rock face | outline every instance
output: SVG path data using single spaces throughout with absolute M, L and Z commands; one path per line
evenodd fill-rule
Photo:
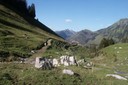
M 57 59 L 57 58 L 50 59 L 46 58 L 36 57 L 35 63 L 35 67 L 38 68 L 47 69 L 51 69 L 55 67 L 57 67 L 63 65 L 65 67 L 72 65 L 82 66 L 83 67 L 89 69 L 87 68 L 92 69 L 94 65 L 93 62 L 87 62 L 83 59 L 82 59 L 78 61 L 75 59 L 75 56 L 71 56 L 63 55 L 65 56 L 61 56 L 61 57 Z
M 44 58 L 38 57 L 36 57 L 35 66 L 36 68 L 49 69 L 53 68 L 53 64 L 51 59 Z
M 74 56 L 62 56 L 58 59 L 54 58 L 55 59 L 50 59 L 38 57 L 36 57 L 35 64 L 36 69 L 37 68 L 50 69 L 53 67 L 57 67 L 61 65 L 67 66 L 72 65 L 77 65 L 76 60 Z
M 63 64 L 65 66 L 73 65 L 77 65 L 76 60 L 74 56 L 61 56 L 60 59 L 60 64 Z

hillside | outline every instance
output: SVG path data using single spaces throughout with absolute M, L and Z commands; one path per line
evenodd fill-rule
M 81 31 L 80 31 L 76 33 L 76 34 L 72 36 L 67 39 L 69 41 L 76 41 L 83 45 L 87 43 L 88 41 L 93 39 L 95 35 L 96 34 L 91 31 L 86 29 Z
M 77 32 L 72 36 L 67 37 L 67 40 L 70 41 L 76 41 L 83 45 L 95 44 L 99 44 L 101 40 L 105 37 L 106 38 L 111 38 L 115 40 L 115 42 L 122 42 L 124 38 L 125 39 L 128 39 L 127 37 L 128 35 L 128 18 L 123 18 L 125 19 L 121 19 L 110 26 L 106 28 L 101 29 L 97 31 L 93 32 L 89 30 L 85 30 L 87 29 Z M 61 32 L 57 34 L 63 37 L 65 37 L 65 35 L 68 35 L 68 31 L 67 34 L 63 34 L 66 32 L 63 33 Z M 70 36 L 70 33 L 69 34 Z
M 119 41 L 123 38 L 126 38 L 128 35 L 128 18 L 123 18 L 125 19 L 121 19 L 115 23 L 108 27 L 104 29 L 98 30 L 97 33 L 106 37 L 110 37 L 116 39 L 114 40 Z
M 127 19 L 120 20 L 119 23 L 114 23 L 116 24 L 105 29 L 94 32 L 87 30 L 83 30 L 77 33 L 69 30 L 62 31 L 59 36 L 53 31 L 42 23 L 35 19 L 35 14 L 34 16 L 30 16 L 29 12 L 23 13 L 23 10 L 20 11 L 11 5 L 5 4 L 0 4 L 0 85 L 127 85 L 128 83 L 128 51 L 128 43 L 120 43 L 108 46 L 100 49 L 96 49 L 96 45 L 93 44 L 88 46 L 82 46 L 74 43 L 70 44 L 66 42 L 63 38 L 65 38 L 70 41 L 76 41 L 83 45 L 93 43 L 100 43 L 100 40 L 104 37 L 111 37 L 118 41 L 118 37 L 115 37 L 117 30 L 122 30 L 122 29 L 126 31 L 127 27 Z M 2 1 L 19 1 L 23 2 L 27 0 L 0 0 Z M 118 78 L 111 76 L 106 76 L 112 74 L 116 75 Z M 115 29 L 116 32 L 112 33 Z M 111 35 L 108 35 L 110 31 Z M 118 79 L 122 77 L 124 79 Z M 125 33 L 123 31 L 122 35 Z M 22 5 L 21 8 L 22 10 Z
M 60 37 L 54 32 L 51 29 L 44 25 L 40 22 L 39 21 L 32 18 L 31 17 L 20 14 L 19 15 L 20 11 L 18 11 L 13 8 L 8 8 L 8 6 L 4 5 L 1 2 L 0 7 L 0 56 L 3 57 L 14 56 L 27 57 L 31 55 L 31 50 L 36 49 L 42 48 L 40 47 L 50 38 L 51 38 L 63 41 L 64 40 Z
M 102 29 L 99 30 L 95 32 L 97 34 L 94 39 L 89 41 L 88 44 L 92 43 L 90 44 L 94 43 L 92 44 L 99 44 L 101 40 L 105 37 L 106 38 L 110 38 L 114 39 L 115 42 L 120 43 L 118 42 L 123 42 L 124 38 L 127 43 L 127 39 L 126 41 L 128 34 L 128 19 L 126 18 L 123 19 L 121 19 L 110 26 L 106 28 Z

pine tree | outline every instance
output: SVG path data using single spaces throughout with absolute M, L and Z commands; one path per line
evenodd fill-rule
M 100 43 L 99 45 L 99 49 L 107 47 L 107 46 L 115 44 L 114 40 L 112 38 L 110 39 L 103 38 Z
M 110 45 L 111 45 L 115 44 L 114 40 L 111 38 L 112 39 L 108 39 L 109 46 Z
M 107 39 L 105 38 L 103 38 L 100 43 L 99 46 L 100 49 L 103 48 L 107 47 L 108 45 L 109 47 L 109 43 Z
M 27 1 L 25 0 L 2 0 L 1 2 L 5 4 L 5 5 L 14 9 L 21 12 L 21 13 L 26 14 L 27 14 L 27 9 L 28 11 L 27 6 Z
M 35 18 L 36 14 L 35 13 L 35 5 L 33 3 L 32 5 L 28 7 L 28 11 L 30 16 L 33 18 Z

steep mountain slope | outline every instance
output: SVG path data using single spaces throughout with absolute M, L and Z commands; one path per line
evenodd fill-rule
M 101 40 L 105 37 L 106 38 L 111 38 L 115 40 L 117 42 L 121 42 L 123 38 L 124 39 L 127 38 L 128 34 L 128 18 L 123 18 L 125 19 L 121 19 L 112 25 L 106 28 L 99 30 L 95 32 L 92 32 L 88 30 L 84 30 L 77 33 L 73 36 L 72 35 L 69 39 L 68 37 L 68 41 L 72 41 L 74 40 L 79 42 L 79 43 L 84 45 L 85 44 L 99 44 Z
M 66 39 L 76 34 L 76 32 L 72 30 L 66 29 L 67 30 L 57 31 L 56 32 L 56 33 L 65 39 Z
M 85 30 L 87 29 L 83 30 L 79 32 L 78 32 L 74 35 L 68 38 L 67 40 L 70 41 L 75 41 L 80 42 L 78 43 L 84 45 L 85 44 L 90 40 L 94 38 L 95 34 L 95 33 L 89 30 Z
M 19 15 L 20 12 L 19 11 L 17 12 L 14 10 L 13 10 L 2 4 L 0 4 L 0 57 L 17 56 L 23 57 L 27 57 L 31 55 L 30 51 L 33 49 L 39 49 L 43 44 L 44 43 L 50 38 L 56 39 L 62 41 L 63 41 L 63 39 L 57 35 L 57 34 L 47 27 L 41 23 L 39 21 L 32 18 L 28 16 L 22 15 L 24 16 Z
M 119 21 L 108 27 L 104 29 L 98 30 L 97 33 L 104 36 L 105 37 L 113 38 L 117 41 L 119 41 L 123 38 L 127 37 L 128 35 L 128 18 L 123 18 L 125 19 L 120 19 Z

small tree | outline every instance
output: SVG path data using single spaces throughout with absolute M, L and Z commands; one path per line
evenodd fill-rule
M 114 40 L 112 38 L 110 39 L 103 38 L 100 43 L 99 45 L 99 49 L 107 47 L 107 46 L 115 44 Z
M 110 45 L 111 45 L 115 44 L 114 40 L 111 38 L 112 39 L 108 39 L 109 46 Z
M 108 45 L 109 47 L 109 43 L 107 39 L 105 38 L 103 38 L 100 43 L 99 46 L 100 49 L 103 48 L 107 47 Z

